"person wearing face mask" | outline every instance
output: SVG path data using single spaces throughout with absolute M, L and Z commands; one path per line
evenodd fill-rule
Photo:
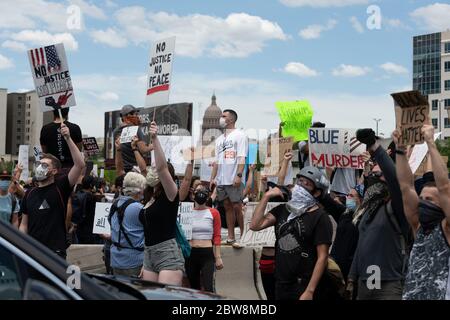
M 240 247 L 236 242 L 234 225 L 237 220 L 240 230 L 241 237 L 244 227 L 244 222 L 242 208 L 242 196 L 244 188 L 243 179 L 246 157 L 248 153 L 248 138 L 244 132 L 236 128 L 235 124 L 237 120 L 237 113 L 230 109 L 223 111 L 220 121 L 221 127 L 225 129 L 224 134 L 217 138 L 215 144 L 215 162 L 212 171 L 209 189 L 213 191 L 213 186 L 217 185 L 217 200 L 224 203 L 228 233 L 228 237 L 224 244 L 235 245 L 236 248 Z
M 152 144 L 147 145 L 144 140 L 144 135 L 140 127 L 137 132 L 137 137 L 138 141 L 133 143 L 130 142 L 121 144 L 120 149 L 121 156 L 123 164 L 123 168 L 125 173 L 132 171 L 134 166 L 138 166 L 138 161 L 137 163 L 135 152 L 142 154 L 145 154 L 153 150 Z M 140 126 L 139 109 L 138 109 L 131 105 L 124 105 L 121 110 L 120 114 L 122 122 L 121 126 L 115 129 L 113 134 L 115 142 L 120 136 L 122 131 L 125 127 L 134 126 Z
M 419 197 L 416 192 L 413 181 L 413 174 L 408 163 L 405 146 L 401 145 L 401 134 L 397 129 L 392 134 L 396 147 L 396 163 L 406 216 L 413 232 L 415 240 L 410 256 L 408 271 L 406 276 L 403 300 L 450 300 L 449 270 L 450 252 L 450 182 L 448 178 L 448 170 L 437 149 L 434 139 L 434 127 L 430 125 L 424 125 L 422 131 L 429 150 L 428 160 L 430 167 L 434 172 L 434 179 L 425 183 Z
M 19 220 L 18 216 L 20 207 L 19 208 L 19 203 L 15 196 L 9 192 L 12 177 L 4 170 L 0 175 L 0 220 L 7 223 L 10 223 L 17 228 L 19 227 Z
M 330 255 L 338 265 L 343 275 L 345 281 L 347 281 L 347 277 L 352 263 L 358 240 L 358 229 L 353 223 L 354 215 L 362 200 L 364 192 L 364 185 L 356 185 L 354 188 L 350 189 L 345 201 L 346 209 L 337 222 L 336 236 L 332 248 Z
M 223 267 L 220 250 L 221 242 L 221 222 L 219 212 L 215 209 L 209 207 L 205 204 L 209 200 L 210 193 L 208 189 L 202 185 L 198 185 L 194 191 L 194 212 L 192 230 L 192 239 L 189 241 L 191 246 L 191 253 L 185 264 L 186 268 L 186 272 L 192 289 L 202 289 L 209 292 L 215 292 L 214 281 L 214 274 L 216 269 L 220 271 Z
M 365 179 L 365 192 L 364 197 L 354 216 L 354 223 L 358 225 L 359 233 L 358 243 L 348 277 L 348 294 L 352 294 L 354 285 L 357 284 L 357 300 L 400 300 L 402 296 L 403 284 L 406 271 L 408 256 L 408 247 L 410 236 L 410 229 L 404 213 L 402 196 L 394 162 L 378 142 L 373 129 L 359 129 L 356 134 L 356 138 L 361 142 L 367 145 L 367 149 L 377 164 Z M 380 270 L 376 275 L 378 283 L 374 289 L 374 271 Z
M 327 213 L 319 207 L 316 197 L 327 190 L 316 189 L 313 194 L 299 183 L 293 187 L 291 199 L 285 204 L 279 205 L 264 215 L 267 204 L 273 198 L 285 199 L 283 192 L 277 187 L 271 188 L 265 194 L 255 209 L 249 228 L 254 231 L 259 231 L 275 225 L 276 242 L 275 247 L 275 277 L 276 281 L 275 288 L 275 299 L 280 300 L 323 300 L 329 297 L 324 275 L 328 262 L 328 254 L 332 239 L 332 225 Z M 326 186 L 324 178 L 319 182 Z
M 144 225 L 145 241 L 144 263 L 142 273 L 143 279 L 168 284 L 176 285 L 180 286 L 182 283 L 183 273 L 185 269 L 185 260 L 180 247 L 176 239 L 177 220 L 179 205 L 179 194 L 173 165 L 167 162 L 160 142 L 157 135 L 158 128 L 155 122 L 152 122 L 149 130 L 153 144 L 155 149 L 154 153 L 155 157 L 154 162 L 155 167 L 151 167 L 147 174 L 147 184 L 145 200 L 147 202 L 139 217 L 140 221 Z
M 34 177 L 38 183 L 38 187 L 28 190 L 24 197 L 21 204 L 22 220 L 20 224 L 20 230 L 28 234 L 48 247 L 64 259 L 66 256 L 66 250 L 68 246 L 67 240 L 65 219 L 67 214 L 67 204 L 74 186 L 77 182 L 85 166 L 84 157 L 74 142 L 71 138 L 69 128 L 62 122 L 60 130 L 69 148 L 74 164 L 68 174 L 56 179 L 55 177 L 61 167 L 59 159 L 49 154 L 43 154 L 40 161 L 35 164 L 35 172 Z
M 140 173 L 128 172 L 123 181 L 122 195 L 115 200 L 111 208 L 109 218 L 111 226 L 111 233 L 110 264 L 115 275 L 136 276 L 140 275 L 144 257 L 144 227 L 139 218 L 140 211 L 144 207 L 140 202 L 143 197 L 143 191 L 145 187 L 146 179 Z

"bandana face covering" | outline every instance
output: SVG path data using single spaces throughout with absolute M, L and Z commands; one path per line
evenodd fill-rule
M 128 115 L 127 118 L 127 122 L 128 122 L 134 125 L 135 126 L 137 126 L 141 124 L 140 119 L 138 115 Z
M 286 207 L 290 213 L 287 222 L 297 217 L 302 215 L 310 208 L 317 204 L 317 200 L 302 186 L 296 185 L 292 191 L 292 197 L 290 201 L 286 205 Z
M 445 215 L 441 208 L 429 201 L 424 200 L 420 200 L 419 205 L 419 221 L 422 229 L 428 231 L 432 229 L 444 219 Z

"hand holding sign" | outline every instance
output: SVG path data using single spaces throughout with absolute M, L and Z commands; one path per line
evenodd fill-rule
M 61 135 L 66 139 L 64 140 L 68 140 L 70 137 L 70 131 L 66 124 L 65 125 L 62 121 L 61 126 Z
M 120 142 L 121 144 L 126 143 L 130 143 L 132 140 L 135 135 L 136 137 L 139 127 L 137 126 L 127 126 L 129 127 L 124 127 L 122 130 L 120 138 Z
M 150 137 L 153 139 L 157 137 L 158 129 L 158 127 L 155 121 L 152 121 L 150 125 L 149 134 L 150 132 Z
M 434 126 L 427 124 L 422 126 L 422 133 L 424 137 L 425 142 L 430 143 L 434 142 Z

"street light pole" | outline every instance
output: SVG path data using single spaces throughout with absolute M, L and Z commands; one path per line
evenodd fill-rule
M 376 122 L 376 134 L 378 137 L 378 130 L 379 122 L 383 119 L 377 119 L 376 118 L 372 119 Z
M 439 130 L 441 133 L 440 137 L 439 138 L 441 141 L 443 138 L 443 134 L 442 121 L 441 114 L 442 104 L 441 106 L 443 99 L 439 99 L 441 100 L 438 100 L 439 112 Z M 445 123 L 444 124 L 445 126 Z

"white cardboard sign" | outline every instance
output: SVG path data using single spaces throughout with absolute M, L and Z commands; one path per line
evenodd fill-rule
M 20 145 L 19 148 L 18 163 L 22 165 L 23 169 L 20 177 L 19 180 L 23 181 L 27 181 L 29 177 L 29 145 Z
M 76 102 L 73 93 L 73 88 L 64 47 L 65 46 L 61 43 L 28 50 L 28 56 L 32 74 L 41 109 L 43 112 L 48 111 L 52 111 L 59 108 L 65 108 L 75 106 Z
M 409 164 L 411 168 L 412 173 L 414 174 L 418 169 L 426 156 L 428 152 L 428 147 L 426 143 L 422 143 L 420 144 L 416 144 L 413 149 L 413 150 L 409 159 Z M 439 132 L 440 133 L 435 133 L 434 137 L 434 141 L 435 140 L 439 137 L 441 133 Z
M 120 138 L 120 142 L 121 144 L 126 143 L 128 143 L 132 141 L 134 136 L 136 136 L 139 128 L 138 126 L 127 126 L 129 127 L 124 127 L 122 130 Z
M 184 233 L 187 240 L 191 240 L 192 238 L 192 233 L 193 221 L 194 217 L 193 215 L 194 203 L 192 202 L 180 202 L 179 206 L 178 215 L 178 220 Z
M 148 74 L 147 82 L 146 99 L 145 103 L 147 107 L 151 107 L 163 105 L 167 105 L 169 102 L 169 97 L 171 82 L 172 64 L 174 56 L 175 46 L 175 37 L 164 39 L 156 42 L 151 49 L 150 54 Z
M 109 235 L 111 232 L 111 228 L 109 223 L 108 218 L 112 204 L 113 203 L 109 203 L 97 202 L 96 204 L 94 222 L 92 234 L 104 234 Z

